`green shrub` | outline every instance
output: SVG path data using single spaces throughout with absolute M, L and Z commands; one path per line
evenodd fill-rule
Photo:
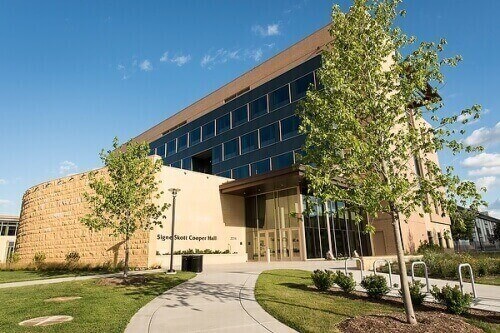
M 428 241 L 423 241 L 425 242 L 421 242 L 419 248 L 418 246 L 417 253 L 420 254 L 424 254 L 427 252 L 440 252 L 440 253 L 444 252 L 444 249 L 438 245 L 428 243 Z
M 70 251 L 72 252 L 67 253 L 65 257 L 66 263 L 71 264 L 75 264 L 80 260 L 80 256 L 78 252 L 74 251 Z
M 459 314 L 466 313 L 472 301 L 472 297 L 471 294 L 462 294 L 462 293 L 458 285 L 455 285 L 453 288 L 448 285 L 445 286 L 440 290 L 437 286 L 433 285 L 431 291 L 431 293 L 436 300 L 440 303 L 446 306 L 447 310 L 451 313 L 461 315 Z
M 422 293 L 421 289 L 422 289 L 424 285 L 421 281 L 416 280 L 416 281 L 409 283 L 410 296 L 412 301 L 413 305 L 417 306 L 422 304 L 424 300 L 425 296 L 425 293 Z M 402 291 L 400 288 L 399 292 L 402 297 Z
M 40 268 L 44 263 L 46 259 L 46 256 L 44 252 L 36 252 L 33 258 L 33 263 L 34 263 L 36 268 Z
M 387 284 L 385 277 L 381 275 L 371 275 L 364 277 L 360 284 L 366 291 L 369 297 L 379 299 L 383 296 L 387 294 L 390 290 Z
M 20 258 L 19 254 L 15 252 L 12 252 L 7 259 L 7 263 L 10 264 L 17 264 L 15 263 L 19 262 Z
M 318 290 L 322 291 L 326 291 L 332 287 L 333 283 L 333 276 L 331 271 L 329 270 L 319 270 L 319 269 L 314 271 L 311 275 L 314 284 Z
M 356 283 L 351 272 L 347 275 L 341 271 L 337 271 L 337 272 L 333 274 L 333 283 L 339 286 L 344 292 L 349 293 L 353 292 L 355 290 L 356 284 Z

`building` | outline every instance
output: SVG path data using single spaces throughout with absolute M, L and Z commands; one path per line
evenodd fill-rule
M 227 260 L 267 260 L 267 251 L 271 260 L 300 260 L 324 258 L 329 250 L 335 257 L 350 257 L 356 252 L 363 256 L 395 254 L 395 245 L 389 216 L 382 216 L 374 222 L 377 232 L 373 235 L 365 235 L 354 222 L 354 216 L 341 215 L 338 211 L 345 204 L 341 202 L 320 203 L 317 199 L 306 194 L 307 185 L 304 179 L 302 169 L 296 162 L 305 138 L 298 133 L 299 120 L 294 111 L 309 87 L 320 87 L 315 73 L 321 64 L 321 51 L 330 40 L 327 26 L 316 32 L 133 139 L 150 143 L 151 155 L 162 159 L 165 166 L 160 176 L 164 183 L 181 188 L 177 203 L 181 206 L 176 215 L 176 250 L 205 249 L 230 252 L 233 257 Z M 80 195 L 85 187 L 86 174 L 41 184 L 27 191 L 23 202 L 19 242 L 19 252 L 25 261 L 33 254 L 33 249 L 46 247 L 52 251 L 48 258 L 63 258 L 65 251 L 86 247 L 85 260 L 103 260 L 121 246 L 104 234 L 100 236 L 98 245 L 74 218 L 86 211 Z M 421 218 L 417 212 L 401 225 L 405 251 L 414 252 L 420 244 L 433 235 L 449 233 L 450 221 L 437 209 Z M 137 264 L 150 266 L 161 262 L 169 242 L 170 221 L 166 220 L 163 230 L 157 229 L 138 238 L 134 248 Z M 419 159 L 410 158 L 416 169 L 425 172 Z M 437 161 L 437 154 L 426 157 Z M 306 209 L 311 212 L 306 216 L 302 214 Z
M 482 212 L 477 214 L 475 221 L 475 226 L 473 234 L 472 239 L 468 240 L 459 240 L 455 242 L 455 246 L 457 250 L 462 251 L 496 251 L 500 250 L 500 241 L 494 239 L 494 232 L 496 225 L 500 224 L 500 219 L 489 216 L 487 212 Z
M 5 263 L 14 251 L 16 240 L 17 231 L 19 222 L 19 216 L 0 215 L 0 263 Z

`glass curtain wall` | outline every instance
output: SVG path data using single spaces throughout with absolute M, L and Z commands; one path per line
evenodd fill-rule
M 299 196 L 295 187 L 287 190 L 275 191 L 245 198 L 246 221 L 247 233 L 247 252 L 249 256 L 249 260 L 254 260 L 267 261 L 267 250 L 269 250 L 271 260 L 300 260 L 299 221 L 295 214 L 298 210 Z
M 331 251 L 334 257 L 352 257 L 355 250 L 359 256 L 364 256 L 371 255 L 369 235 L 363 232 L 365 224 L 364 218 L 360 224 L 355 222 L 357 212 L 347 211 L 343 202 L 335 202 L 331 201 L 323 202 L 314 196 L 303 195 L 304 220 L 307 254 L 307 259 L 320 258 L 326 258 L 328 251 Z

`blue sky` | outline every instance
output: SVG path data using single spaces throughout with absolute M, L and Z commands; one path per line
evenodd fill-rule
M 296 42 L 329 22 L 332 1 L 319 0 L 227 1 L 213 1 L 0 1 L 0 193 L 0 213 L 19 214 L 22 193 L 28 188 L 38 183 L 72 173 L 88 170 L 101 165 L 98 154 L 101 148 L 109 147 L 114 136 L 128 140 Z M 453 113 L 474 103 L 480 103 L 487 111 L 482 120 L 466 126 L 468 142 L 485 144 L 485 153 L 468 159 L 464 156 L 453 157 L 446 153 L 440 154 L 442 165 L 454 165 L 460 175 L 490 188 L 485 197 L 491 204 L 490 210 L 500 217 L 500 82 L 500 67 L 497 62 L 500 46 L 498 15 L 500 11 L 500 2 L 493 0 L 472 1 L 458 0 L 420 0 L 403 3 L 409 14 L 399 23 L 410 34 L 416 35 L 421 40 L 436 40 L 445 36 L 449 42 L 448 54 L 461 54 L 464 60 L 458 68 L 446 72 L 447 82 L 441 89 L 446 112 Z M 345 10 L 351 1 L 338 1 Z

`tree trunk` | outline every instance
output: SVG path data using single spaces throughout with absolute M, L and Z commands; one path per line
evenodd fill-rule
M 398 261 L 398 266 L 400 274 L 400 281 L 402 293 L 402 296 L 404 304 L 407 323 L 414 325 L 417 324 L 416 316 L 414 311 L 409 289 L 407 273 L 404 257 L 404 255 L 400 230 L 400 224 L 398 212 L 395 210 L 394 205 L 391 204 L 392 220 L 394 234 L 396 242 L 397 257 Z
M 129 237 L 127 234 L 125 241 L 125 257 L 124 266 L 124 270 L 123 274 L 124 278 L 126 278 L 128 277 L 129 265 Z

